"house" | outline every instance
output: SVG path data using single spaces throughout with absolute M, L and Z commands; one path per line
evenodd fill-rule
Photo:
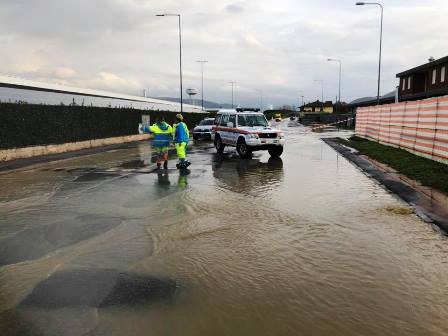
M 448 94 L 448 56 L 435 60 L 430 58 L 429 62 L 424 64 L 397 74 L 396 77 L 399 78 L 399 82 L 398 95 L 399 101 L 404 101 L 421 99 L 440 96 Z
M 350 102 L 351 103 L 347 104 L 347 109 L 350 113 L 354 113 L 358 107 L 362 107 L 371 106 L 377 105 L 378 102 L 377 97 L 362 97 L 364 98 L 359 98 Z M 380 105 L 394 103 L 395 101 L 396 95 L 396 91 L 394 90 L 382 96 L 380 96 Z
M 321 113 L 319 112 L 329 113 L 333 113 L 333 104 L 331 101 L 327 101 L 323 103 L 318 100 L 317 101 L 309 103 L 304 105 L 300 107 L 301 112 L 309 113 L 314 112 Z

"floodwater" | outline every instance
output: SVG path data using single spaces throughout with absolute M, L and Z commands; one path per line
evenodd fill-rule
M 202 335 L 448 335 L 448 247 L 446 237 L 411 212 L 406 204 L 397 199 L 318 139 L 326 133 L 315 134 L 283 123 L 289 142 L 281 159 L 273 160 L 260 151 L 251 160 L 241 160 L 231 148 L 218 156 L 209 142 L 191 146 L 190 159 L 193 163 L 189 174 L 180 174 L 175 168 L 160 174 L 152 172 L 150 143 L 124 145 L 120 149 L 83 157 L 45 164 L 0 176 L 0 335 Z

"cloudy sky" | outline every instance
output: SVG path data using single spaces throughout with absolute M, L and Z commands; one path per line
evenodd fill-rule
M 296 104 L 299 96 L 303 94 L 306 102 L 320 97 L 320 84 L 313 79 L 324 79 L 325 99 L 335 99 L 337 93 L 338 63 L 326 62 L 327 57 L 340 58 L 343 63 L 342 99 L 347 101 L 364 96 L 375 95 L 379 28 L 379 9 L 375 6 L 354 6 L 354 0 L 253 0 L 247 1 L 170 0 L 0 0 L 0 73 L 48 82 L 53 82 L 86 88 L 103 89 L 124 93 L 141 94 L 144 88 L 149 88 L 151 96 L 178 96 L 178 42 L 177 17 L 154 17 L 158 13 L 182 13 L 184 86 L 200 88 L 200 65 L 194 61 L 201 59 L 209 60 L 205 67 L 205 99 L 230 103 L 230 81 L 236 81 L 235 102 L 245 105 L 258 103 L 261 89 L 265 104 Z M 448 55 L 448 0 L 382 0 L 385 8 L 382 94 L 393 90 L 396 84 L 395 73 L 426 62 L 429 55 L 438 58 Z

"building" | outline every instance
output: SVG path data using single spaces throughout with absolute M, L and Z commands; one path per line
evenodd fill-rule
M 304 105 L 300 107 L 301 112 L 309 113 L 313 112 L 318 113 L 324 112 L 325 113 L 333 113 L 334 109 L 333 104 L 331 101 L 327 101 L 323 103 L 318 100 L 317 101 L 309 103 Z
M 409 101 L 434 97 L 440 96 L 448 94 L 448 56 L 436 60 L 430 59 L 429 62 L 424 64 L 397 74 L 396 77 L 399 78 L 399 84 L 396 91 L 392 91 L 380 97 L 380 105 L 394 103 L 398 98 L 398 101 Z M 377 105 L 377 97 L 363 97 L 350 102 L 347 106 L 349 112 L 355 112 L 358 107 L 372 106 Z
M 399 84 L 398 95 L 399 101 L 404 101 L 421 99 L 440 96 L 448 94 L 448 80 L 447 76 L 448 66 L 448 56 L 447 56 L 437 60 L 430 59 L 430 62 L 424 64 L 397 74 L 396 77 L 399 78 Z
M 358 107 L 364 107 L 377 105 L 377 97 L 362 97 L 364 98 L 359 98 L 352 101 L 348 104 L 347 105 L 347 111 L 351 113 L 354 113 Z M 394 90 L 382 96 L 380 96 L 380 105 L 394 103 L 396 99 L 396 91 Z
M 115 106 L 128 107 L 142 109 L 179 112 L 181 109 L 181 104 L 178 102 L 160 99 L 144 97 L 92 89 L 79 88 L 58 84 L 46 83 L 14 77 L 0 75 L 0 88 L 13 89 L 34 92 L 42 92 L 46 94 L 42 95 L 34 95 L 33 103 L 53 105 L 57 105 L 67 99 L 71 102 L 75 103 L 75 96 L 78 101 L 91 101 L 96 106 L 106 106 L 110 107 Z M 188 105 L 184 103 L 182 107 L 184 112 L 203 113 L 201 106 Z M 47 93 L 59 94 L 61 95 L 50 95 Z M 52 100 L 57 99 L 56 103 Z M 34 101 L 39 100 L 39 102 Z

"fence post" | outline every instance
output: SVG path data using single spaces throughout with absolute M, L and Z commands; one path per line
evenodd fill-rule
M 401 126 L 399 138 L 399 142 L 398 147 L 401 148 L 402 148 L 402 144 L 403 130 L 405 126 L 404 125 L 405 117 L 406 113 L 407 101 L 405 101 L 404 104 L 402 116 L 401 121 Z
M 419 122 L 421 106 L 421 101 L 418 101 L 417 119 L 416 121 L 415 128 L 414 142 L 413 147 L 414 155 L 416 151 L 416 145 L 418 133 L 419 127 Z
M 434 158 L 435 143 L 437 138 L 437 134 L 438 128 L 437 129 L 438 123 L 439 105 L 439 98 L 437 98 L 436 107 L 436 117 L 434 129 L 434 134 L 432 146 L 431 157 L 433 160 Z
M 377 105 L 377 132 L 378 143 L 381 143 L 381 138 L 382 120 L 382 110 L 381 105 Z
M 388 127 L 388 136 L 387 141 L 390 145 L 391 143 L 391 133 L 392 115 L 391 117 L 392 113 L 392 105 L 393 104 L 389 105 L 388 114 L 389 114 Z

